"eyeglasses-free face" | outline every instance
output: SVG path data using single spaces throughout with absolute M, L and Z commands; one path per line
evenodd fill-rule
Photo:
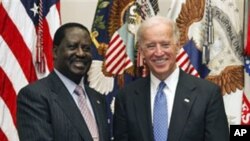
M 160 24 L 156 26 L 151 26 L 147 28 L 143 31 L 141 43 L 140 41 L 139 45 L 141 53 L 145 60 L 150 70 L 158 79 L 163 80 L 166 78 L 175 70 L 176 66 L 176 56 L 178 52 L 178 46 L 174 39 L 173 34 L 173 30 L 172 32 L 171 26 L 164 24 Z
M 172 46 L 173 44 L 169 42 L 164 42 L 164 41 L 160 43 L 150 43 L 146 44 L 144 48 L 148 51 L 150 52 L 155 51 L 156 51 L 157 48 L 160 48 L 162 50 L 166 50 Z

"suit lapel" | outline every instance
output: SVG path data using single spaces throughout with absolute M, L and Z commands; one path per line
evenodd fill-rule
M 88 140 L 91 141 L 92 139 L 90 133 L 84 120 L 79 110 L 72 97 L 58 76 L 57 76 L 54 71 L 50 76 L 52 86 L 51 88 L 55 95 L 55 99 L 59 106 L 61 107 L 65 114 L 70 120 L 75 127 L 77 129 L 84 140 Z
M 136 117 L 139 124 L 140 130 L 142 134 L 143 138 L 143 141 L 149 141 L 153 140 L 153 134 L 151 113 L 150 98 L 150 78 L 148 77 L 145 79 L 144 79 L 138 88 L 135 93 L 134 98 L 135 112 L 137 117 Z
M 168 140 L 169 141 L 178 141 L 183 131 L 184 127 L 187 122 L 191 108 L 196 98 L 197 94 L 198 93 L 194 93 L 195 88 L 196 86 L 189 80 L 190 78 L 182 71 L 180 71 L 180 73 L 179 82 L 178 82 L 175 96 L 174 101 L 170 123 L 169 129 Z

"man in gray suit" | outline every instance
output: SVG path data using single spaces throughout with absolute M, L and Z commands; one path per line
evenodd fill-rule
M 54 42 L 53 53 L 55 69 L 48 76 L 33 83 L 21 89 L 18 95 L 17 104 L 17 127 L 20 141 L 109 141 L 109 131 L 107 122 L 105 97 L 91 88 L 84 84 L 84 77 L 89 69 L 92 61 L 92 57 L 90 49 L 91 44 L 92 44 L 89 31 L 85 26 L 77 23 L 68 23 L 61 26 L 56 32 L 54 38 Z
M 147 78 L 138 79 L 120 91 L 116 97 L 114 119 L 114 137 L 115 141 L 229 141 L 229 130 L 220 88 L 216 85 L 203 79 L 200 79 L 187 74 L 176 66 L 176 57 L 180 48 L 178 28 L 172 20 L 159 16 L 155 16 L 143 22 L 138 30 L 138 44 L 139 50 L 150 70 L 150 74 Z

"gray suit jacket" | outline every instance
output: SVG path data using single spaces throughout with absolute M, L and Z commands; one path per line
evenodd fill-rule
M 57 75 L 53 72 L 47 77 L 36 82 L 21 89 L 18 95 L 17 102 L 17 127 L 19 136 L 21 141 L 92 141 L 91 135 L 83 118 L 78 108 L 69 92 Z M 105 97 L 100 94 L 92 89 L 86 86 L 86 92 L 90 100 L 97 122 L 99 130 L 100 141 L 109 141 L 109 131 L 107 123 L 106 106 Z
M 174 103 L 169 128 L 168 141 L 229 141 L 229 130 L 222 97 L 219 87 L 205 80 L 199 79 L 180 71 L 180 75 L 174 100 Z M 115 141 L 154 141 L 152 123 L 150 103 L 150 78 L 148 77 L 136 81 L 122 90 L 118 94 L 116 98 L 114 121 L 114 135 Z M 183 99 L 189 99 L 188 103 Z

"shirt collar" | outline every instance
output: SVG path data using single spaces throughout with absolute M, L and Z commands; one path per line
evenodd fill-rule
M 65 86 L 71 94 L 73 93 L 75 89 L 77 84 L 65 76 L 56 69 L 54 69 L 56 74 L 57 74 L 62 81 Z M 82 77 L 82 78 L 79 85 L 84 89 L 85 92 L 85 89 L 83 83 L 84 77 Z
M 173 92 L 175 92 L 179 78 L 179 76 L 180 70 L 178 66 L 164 81 L 165 82 L 167 87 Z M 160 85 L 161 80 L 160 80 L 151 73 L 150 74 L 151 81 L 152 87 L 153 87 L 157 90 L 159 83 Z

